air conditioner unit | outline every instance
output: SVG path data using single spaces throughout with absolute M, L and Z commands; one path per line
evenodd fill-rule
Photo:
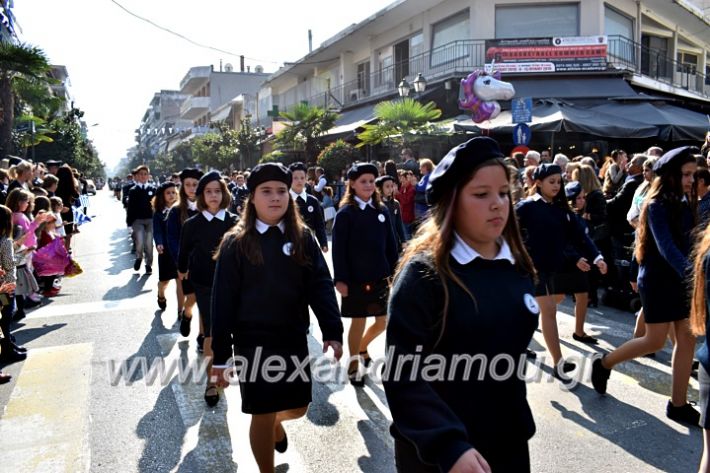
M 349 98 L 350 102 L 354 102 L 360 100 L 362 91 L 359 89 L 354 89 L 349 91 Z

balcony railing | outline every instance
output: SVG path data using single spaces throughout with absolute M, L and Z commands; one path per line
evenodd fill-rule
M 182 105 L 180 110 L 182 119 L 194 119 L 207 112 L 210 106 L 210 97 L 203 96 L 201 97 L 197 97 L 193 96 L 185 100 Z
M 710 79 L 701 71 L 697 71 L 695 66 L 684 64 L 668 56 L 665 52 L 647 47 L 623 36 L 614 35 L 608 37 L 608 61 L 610 66 L 625 69 L 673 86 L 707 96 L 710 95 Z
M 281 95 L 279 105 L 282 110 L 302 100 L 306 100 L 312 104 L 327 108 L 346 108 L 355 104 L 397 94 L 397 87 L 403 78 L 411 83 L 419 72 L 430 82 L 449 77 L 463 77 L 475 69 L 485 67 L 485 40 L 461 40 L 452 42 L 381 69 L 359 78 L 317 93 L 312 93 L 313 83 L 303 83 Z M 710 97 L 710 79 L 690 66 L 679 62 L 657 50 L 651 49 L 622 36 L 609 36 L 607 57 L 609 69 L 625 69 L 683 89 Z

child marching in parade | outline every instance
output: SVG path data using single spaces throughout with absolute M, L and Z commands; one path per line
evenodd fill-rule
M 304 222 L 314 233 L 319 242 L 321 248 L 324 252 L 328 252 L 328 242 L 325 225 L 324 214 L 321 208 L 320 201 L 315 197 L 307 193 L 305 188 L 307 168 L 302 162 L 297 162 L 290 165 L 289 168 L 292 174 L 292 181 L 290 193 L 295 202 L 297 203 L 300 214 Z
M 160 310 L 163 311 L 167 308 L 167 301 L 165 297 L 165 291 L 170 281 L 177 279 L 177 270 L 175 264 L 168 251 L 168 246 L 166 238 L 167 234 L 167 225 L 166 218 L 168 213 L 177 200 L 178 196 L 177 186 L 174 182 L 167 181 L 159 186 L 153 199 L 153 237 L 158 255 L 158 266 L 159 272 L 158 293 L 157 302 Z

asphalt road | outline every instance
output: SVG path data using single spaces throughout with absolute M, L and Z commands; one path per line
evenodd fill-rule
M 238 387 L 228 387 L 216 409 L 209 409 L 202 400 L 203 381 L 181 380 L 187 367 L 197 367 L 201 360 L 195 350 L 196 324 L 191 337 L 183 338 L 177 332 L 175 300 L 170 298 L 166 313 L 156 310 L 156 277 L 134 272 L 122 206 L 105 190 L 92 199 L 89 214 L 95 217 L 76 238 L 74 255 L 85 271 L 81 276 L 65 280 L 61 294 L 34 311 L 16 326 L 15 336 L 30 349 L 28 360 L 2 368 L 14 375 L 12 383 L 0 386 L 0 442 L 3 446 L 0 470 L 10 472 L 169 472 L 256 472 L 248 441 L 249 417 L 241 413 Z M 656 359 L 645 358 L 623 364 L 612 374 L 606 398 L 597 395 L 586 380 L 569 392 L 550 377 L 550 369 L 542 368 L 540 381 L 529 383 L 529 398 L 538 429 L 530 444 L 533 472 L 696 472 L 702 448 L 702 432 L 665 419 L 665 405 L 670 389 L 670 351 L 668 346 Z M 391 418 L 381 385 L 370 381 L 363 390 L 339 383 L 314 384 L 314 401 L 305 418 L 285 424 L 289 435 L 289 451 L 275 456 L 278 472 L 394 472 L 393 445 L 388 429 Z M 596 350 L 572 340 L 573 320 L 568 300 L 558 314 L 564 354 L 582 357 L 618 346 L 632 334 L 634 314 L 606 308 L 590 310 L 587 331 L 599 335 L 601 343 Z M 163 360 L 166 372 L 120 374 L 121 363 L 140 365 L 143 359 L 148 366 Z M 313 354 L 320 353 L 320 333 L 314 324 L 310 341 Z M 382 336 L 370 352 L 377 357 L 385 353 Z M 542 336 L 538 331 L 531 347 L 542 353 Z M 691 399 L 697 399 L 697 382 L 692 380 Z M 590 364 L 579 375 L 588 380 Z

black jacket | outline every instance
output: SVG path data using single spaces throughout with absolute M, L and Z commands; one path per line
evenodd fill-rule
M 127 202 L 127 213 L 126 222 L 129 227 L 135 220 L 144 219 L 152 219 L 153 215 L 152 200 L 156 192 L 156 188 L 150 185 L 141 186 L 136 184 L 129 190 Z
M 606 202 L 608 218 L 612 235 L 617 236 L 632 232 L 633 228 L 629 225 L 626 217 L 631 206 L 634 194 L 637 189 L 644 180 L 643 174 L 638 174 L 626 180 L 617 194 Z

